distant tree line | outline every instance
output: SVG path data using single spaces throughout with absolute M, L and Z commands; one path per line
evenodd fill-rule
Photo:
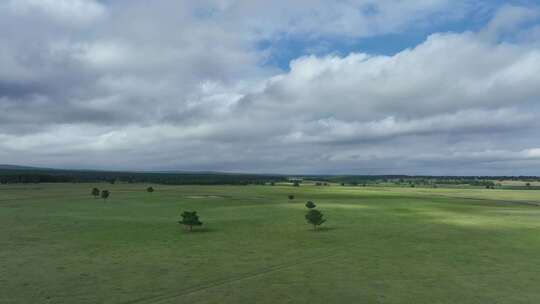
M 113 184 L 117 182 L 126 183 L 146 183 L 176 185 L 238 185 L 261 184 L 269 184 L 286 181 L 285 176 L 271 175 L 242 174 L 206 173 L 143 173 L 121 172 L 87 171 L 55 170 L 12 170 L 0 169 L 0 184 L 25 183 L 88 183 L 105 182 Z
M 407 187 L 424 186 L 436 188 L 440 185 L 465 185 L 490 188 L 494 188 L 501 185 L 496 181 L 502 181 L 507 180 L 533 182 L 540 181 L 540 177 L 534 176 L 418 176 L 396 175 L 368 175 L 364 176 L 360 175 L 330 176 L 303 176 L 304 180 L 315 181 L 317 185 L 324 185 L 324 182 L 330 182 L 339 184 L 343 186 L 358 186 L 381 185 L 385 184 L 407 186 Z M 508 189 L 515 188 L 517 189 L 521 187 L 503 186 Z M 536 187 L 528 186 L 532 189 Z
M 74 183 L 105 182 L 113 184 L 117 182 L 126 183 L 139 183 L 179 185 L 274 185 L 279 182 L 288 182 L 297 187 L 301 185 L 302 181 L 312 181 L 319 186 L 331 183 L 339 184 L 343 186 L 365 186 L 383 184 L 389 184 L 407 186 L 423 186 L 436 187 L 440 185 L 467 185 L 492 188 L 498 186 L 498 182 L 493 181 L 514 180 L 529 182 L 540 182 L 540 177 L 528 176 L 420 176 L 394 175 L 344 175 L 340 176 L 320 175 L 309 175 L 292 178 L 280 175 L 237 174 L 215 173 L 184 173 L 156 172 L 121 172 L 38 169 L 0 169 L 0 184 L 15 183 Z M 529 186 L 530 189 L 538 189 L 538 186 Z M 513 186 L 504 186 L 509 189 Z

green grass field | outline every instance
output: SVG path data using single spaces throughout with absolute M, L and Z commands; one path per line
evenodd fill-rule
M 540 201 L 540 191 L 406 188 L 286 186 L 154 186 L 155 193 L 144 192 L 147 185 L 39 184 L 37 185 L 0 185 L 0 303 L 325 303 L 540 303 L 540 207 L 532 204 Z M 306 200 L 313 200 L 329 219 L 317 233 L 304 220 Z M 205 226 L 190 233 L 177 223 L 182 210 L 197 210 Z M 90 197 L 90 189 L 95 186 L 111 190 L 111 197 L 107 202 Z M 288 193 L 297 196 L 292 202 L 287 199 Z

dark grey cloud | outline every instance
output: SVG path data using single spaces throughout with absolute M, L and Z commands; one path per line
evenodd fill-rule
M 316 41 L 320 38 L 349 39 L 374 36 L 431 26 L 442 20 L 457 20 L 465 14 L 486 4 L 478 1 L 379 1 L 365 0 L 336 2 L 320 1 L 182 1 L 11 0 L 0 3 L 0 118 L 0 163 L 8 163 L 79 168 L 224 170 L 230 171 L 330 173 L 505 174 L 535 174 L 540 168 L 540 141 L 536 135 L 540 110 L 540 52 L 539 9 L 532 7 L 502 6 L 487 24 L 478 31 L 433 34 L 419 45 L 390 56 L 356 53 L 346 55 L 306 56 L 293 60 L 288 71 L 264 65 L 271 49 L 258 49 L 259 41 L 291 39 Z

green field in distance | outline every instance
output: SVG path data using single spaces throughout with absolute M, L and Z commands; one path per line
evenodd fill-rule
M 173 186 L 151 185 L 156 192 L 146 193 L 147 184 L 89 184 L 52 184 L 0 185 L 0 303 L 322 303 L 540 303 L 540 191 L 479 189 L 327 186 L 302 185 L 250 186 Z M 313 200 L 328 220 L 315 233 L 304 219 L 306 200 Z M 204 225 L 190 233 L 177 222 L 183 210 L 197 211 Z M 92 187 L 111 190 L 109 200 L 96 199 L 89 195 Z M 294 200 L 287 199 L 293 193 Z

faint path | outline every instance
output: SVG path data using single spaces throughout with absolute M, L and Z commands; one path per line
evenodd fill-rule
M 255 272 L 250 273 L 233 278 L 218 280 L 195 286 L 177 292 L 173 292 L 161 295 L 153 296 L 149 296 L 121 303 L 124 304 L 135 304 L 139 303 L 156 304 L 162 303 L 165 301 L 172 300 L 179 297 L 188 295 L 209 289 L 248 279 L 250 279 L 270 273 L 300 265 L 310 264 L 316 262 L 336 256 L 337 254 L 326 256 L 318 259 L 302 263 L 294 262 L 286 263 Z M 373 283 L 396 282 L 411 282 L 434 281 L 450 278 L 478 278 L 490 276 L 504 276 L 520 274 L 538 274 L 540 271 L 531 270 L 527 271 L 495 271 L 497 270 L 489 272 L 471 273 L 466 273 L 450 275 L 431 275 L 412 278 L 402 278 L 376 279 L 364 278 Z
M 250 279 L 296 266 L 314 263 L 337 256 L 339 253 L 332 254 L 302 262 L 297 261 L 279 264 L 274 266 L 235 277 L 222 279 L 208 282 L 208 283 L 201 284 L 182 290 L 165 294 L 145 297 L 125 302 L 122 304 L 151 303 L 156 304 L 179 297 L 195 293 L 216 287 L 217 287 L 244 280 Z

